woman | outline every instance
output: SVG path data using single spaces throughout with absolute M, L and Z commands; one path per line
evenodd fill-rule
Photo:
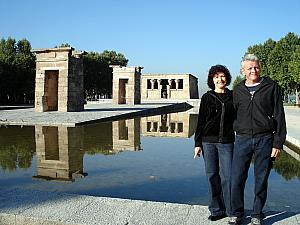
M 201 99 L 197 127 L 195 135 L 195 142 L 194 157 L 200 157 L 200 153 L 202 152 L 205 163 L 205 168 L 209 186 L 209 209 L 211 214 L 208 218 L 209 220 L 214 221 L 224 218 L 230 213 L 230 177 L 234 139 L 233 124 L 235 113 L 232 98 L 232 91 L 226 88 L 231 82 L 231 76 L 229 71 L 224 65 L 215 65 L 210 68 L 207 81 L 208 86 L 211 90 L 204 94 Z

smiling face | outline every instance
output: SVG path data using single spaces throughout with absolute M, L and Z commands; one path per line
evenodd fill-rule
M 225 74 L 223 72 L 219 72 L 213 76 L 213 80 L 215 87 L 215 91 L 220 90 L 224 90 L 226 86 L 227 83 Z
M 258 62 L 256 61 L 244 61 L 242 65 L 242 72 L 245 76 L 247 85 L 248 84 L 253 84 L 257 83 L 260 79 L 260 66 Z

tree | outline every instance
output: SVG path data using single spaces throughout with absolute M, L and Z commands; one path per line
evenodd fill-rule
M 67 43 L 63 43 L 58 46 L 54 46 L 54 48 L 60 48 L 67 47 L 71 47 L 71 45 Z
M 28 99 L 34 99 L 35 79 L 35 57 L 31 51 L 31 46 L 29 42 L 25 39 L 18 41 L 17 46 L 17 53 L 14 64 L 15 64 L 16 68 L 16 78 L 15 85 L 17 90 L 16 94 L 18 95 L 18 102 L 21 103 L 27 103 Z
M 31 46 L 29 42 L 25 39 L 21 40 L 16 43 L 15 39 L 9 38 L 6 40 L 1 38 L 0 45 L 0 102 L 5 104 L 14 103 L 24 103 L 25 98 L 33 99 L 34 95 L 34 88 L 35 66 L 35 58 L 31 51 Z
M 298 86 L 300 86 L 300 45 L 299 45 L 295 47 L 297 48 L 296 49 L 291 57 L 291 59 L 288 65 L 288 68 L 291 75 Z
M 2 69 L 0 75 L 0 102 L 6 103 L 10 100 L 11 100 L 13 95 L 12 92 L 13 85 L 14 79 L 14 68 L 13 63 L 15 59 L 16 53 L 16 43 L 14 39 L 10 38 L 6 40 L 2 38 L 0 44 L 0 61 L 2 65 Z
M 278 83 L 282 88 L 285 94 L 288 94 L 294 92 L 296 85 L 296 83 L 293 78 L 290 74 L 288 67 L 289 67 L 289 62 L 291 61 L 291 57 L 293 54 L 296 48 L 296 46 L 300 44 L 300 40 L 299 37 L 292 33 L 288 33 L 285 37 L 278 41 L 273 49 L 270 53 L 268 59 L 268 68 L 270 75 L 271 78 L 278 82 Z
M 248 52 L 256 55 L 260 60 L 261 70 L 261 74 L 264 76 L 269 76 L 268 63 L 268 58 L 270 53 L 274 48 L 276 44 L 275 40 L 269 39 L 263 44 L 254 45 L 249 47 L 248 48 Z
M 238 84 L 244 80 L 244 79 L 242 75 L 238 75 L 235 79 L 232 85 L 232 89 L 234 89 Z
M 296 99 L 296 105 L 298 105 L 300 104 L 299 100 L 300 96 L 299 97 L 300 81 L 300 46 L 299 44 L 296 48 L 296 49 L 291 57 L 291 61 L 289 62 L 288 67 L 289 72 L 293 79 L 295 83 Z
M 92 98 L 96 95 L 106 95 L 110 96 L 112 93 L 112 68 L 108 67 L 111 65 L 116 65 L 127 66 L 128 61 L 123 54 L 105 50 L 104 52 L 100 53 L 94 52 L 90 52 L 84 56 L 84 86 L 86 97 Z

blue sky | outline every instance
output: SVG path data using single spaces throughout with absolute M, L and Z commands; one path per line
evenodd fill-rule
M 128 66 L 144 66 L 143 73 L 190 73 L 198 77 L 200 89 L 206 88 L 206 77 L 210 66 L 217 64 L 224 64 L 229 68 L 234 78 L 239 72 L 240 60 L 248 46 L 265 42 L 269 38 L 277 41 L 291 31 L 300 36 L 300 0 L 255 0 L 251 1 L 235 0 L 150 0 L 87 0 L 83 1 L 75 0 L 53 0 L 49 1 L 31 0 L 24 1 L 16 0 L 0 0 L 0 38 L 12 37 L 18 40 L 25 38 L 30 41 L 33 49 L 53 47 L 62 43 L 68 43 L 77 50 L 101 52 L 105 50 L 114 50 L 124 54 L 129 60 Z

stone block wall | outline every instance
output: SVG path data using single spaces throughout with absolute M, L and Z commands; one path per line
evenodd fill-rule
M 35 128 L 36 150 L 37 162 L 37 175 L 33 178 L 38 178 L 58 180 L 73 181 L 73 174 L 83 174 L 83 159 L 84 153 L 82 144 L 83 134 L 83 128 L 59 126 L 54 127 L 36 125 Z
M 64 48 L 40 49 L 32 51 L 36 54 L 36 72 L 35 95 L 35 108 L 36 112 L 53 111 L 65 112 L 70 111 L 82 111 L 84 108 L 84 98 L 83 75 L 83 62 L 82 58 L 83 52 L 79 53 L 75 53 L 71 47 L 66 47 Z
M 140 104 L 141 102 L 140 82 L 141 72 L 142 67 L 129 67 L 115 66 L 111 66 L 113 69 L 113 96 L 112 100 L 114 104 L 127 104 L 131 105 Z
M 198 98 L 198 89 L 197 78 L 190 74 L 142 74 L 141 91 L 141 101 L 150 100 L 188 100 L 192 98 Z

